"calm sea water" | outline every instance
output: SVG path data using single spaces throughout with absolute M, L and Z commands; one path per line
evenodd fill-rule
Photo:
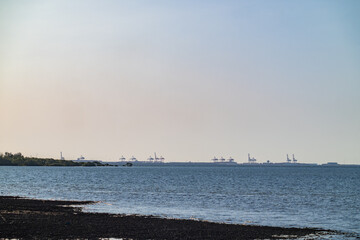
M 0 195 L 13 195 L 49 199 L 88 200 L 102 201 L 98 204 L 87 206 L 85 210 L 116 213 L 156 215 L 175 218 L 191 218 L 222 222 L 277 226 L 314 227 L 351 232 L 360 234 L 360 167 L 347 168 L 343 167 L 209 167 L 178 167 L 164 166 L 162 167 L 95 167 L 0 167 Z

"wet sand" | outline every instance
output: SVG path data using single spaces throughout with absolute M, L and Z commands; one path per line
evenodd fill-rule
M 279 239 L 279 236 L 288 236 L 297 237 L 325 232 L 324 230 L 305 228 L 289 228 L 243 225 L 215 223 L 202 221 L 158 218 L 154 216 L 122 215 L 118 214 L 92 213 L 82 212 L 80 205 L 95 204 L 95 202 L 85 201 L 60 201 L 40 200 L 6 196 L 0 196 L 0 238 L 47 239 L 86 239 L 111 238 L 138 239 Z

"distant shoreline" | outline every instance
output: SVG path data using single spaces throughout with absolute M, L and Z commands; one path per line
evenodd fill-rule
M 334 166 L 323 164 L 299 164 L 295 165 L 279 164 L 233 164 L 217 164 L 205 162 L 190 162 L 192 163 L 184 162 L 177 162 L 155 163 L 142 163 L 130 162 L 132 167 L 231 167 L 238 167 L 261 168 L 271 168 L 275 167 L 286 168 L 296 168 L 300 167 L 313 168 L 317 168 L 322 167 L 331 169 L 334 168 L 359 168 L 360 165 L 354 164 L 339 164 Z M 54 160 L 57 161 L 64 161 L 71 164 L 57 164 L 57 163 L 49 165 L 31 164 L 23 164 L 19 165 L 9 164 L 0 164 L 0 166 L 25 167 L 105 167 L 124 167 L 127 162 L 122 163 L 116 162 L 95 161 L 93 162 L 90 161 L 79 164 L 72 164 L 73 163 L 77 163 L 76 161 L 66 160 Z
M 0 196 L 0 238 L 43 238 L 52 239 L 65 238 L 69 239 L 110 238 L 110 237 L 136 239 L 279 239 L 279 236 L 289 235 L 299 237 L 305 236 L 311 234 L 325 234 L 331 232 L 326 230 L 307 228 L 290 228 L 244 225 L 216 223 L 203 221 L 172 219 L 166 219 L 153 216 L 125 215 L 101 213 L 90 213 L 82 212 L 80 205 L 95 204 L 95 202 L 87 201 L 57 201 L 33 199 L 9 196 Z
M 21 154 L 22 153 L 17 153 L 13 154 L 8 152 L 5 152 L 5 154 L 0 154 L 0 166 L 82 166 L 86 167 L 103 166 L 110 166 L 110 164 L 106 163 L 101 163 L 101 161 L 81 162 L 77 162 L 66 160 L 58 160 L 50 158 L 44 158 L 26 157 Z
M 202 162 L 157 162 L 135 161 L 112 162 L 106 161 L 100 161 L 100 163 L 115 165 L 122 166 L 126 163 L 129 162 L 133 164 L 133 166 L 209 166 L 214 167 L 212 166 L 227 167 L 330 167 L 328 168 L 337 167 L 360 167 L 360 165 L 352 164 L 320 164 L 300 163 L 294 163 L 296 164 L 290 163 L 251 163 L 253 164 L 245 163 L 235 163 L 237 162 L 229 163 L 225 162 L 225 163 Z
M 23 156 L 21 153 L 17 153 L 13 154 L 5 151 L 5 154 L 0 153 L 0 166 L 83 166 L 87 167 L 96 166 L 130 166 L 153 166 L 232 166 L 268 167 L 314 167 L 318 166 L 333 167 L 360 167 L 360 164 L 340 164 L 336 162 L 329 162 L 325 164 L 309 163 L 300 163 L 298 162 L 294 163 L 284 162 L 278 163 L 274 162 L 266 162 L 262 163 L 256 162 L 250 162 L 238 163 L 233 161 L 215 162 L 167 162 L 159 161 L 161 162 L 153 161 L 115 161 L 89 160 L 71 160 L 47 158 L 27 157 Z

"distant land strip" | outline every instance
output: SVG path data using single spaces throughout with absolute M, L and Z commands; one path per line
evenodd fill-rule
M 52 158 L 44 158 L 26 157 L 24 156 L 20 153 L 13 154 L 8 152 L 5 152 L 5 154 L 0 153 L 0 166 L 111 166 L 111 164 L 106 163 L 102 163 L 98 161 L 84 162 L 76 162 L 68 160 L 56 160 Z

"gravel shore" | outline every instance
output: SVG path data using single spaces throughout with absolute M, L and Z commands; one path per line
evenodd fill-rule
M 35 239 L 88 239 L 111 238 L 136 239 L 275 239 L 305 236 L 305 235 L 321 233 L 324 230 L 305 228 L 289 228 L 227 224 L 191 220 L 171 219 L 165 219 L 152 216 L 125 215 L 101 213 L 92 213 L 82 212 L 81 205 L 92 204 L 96 203 L 89 201 L 61 201 L 41 200 L 7 196 L 0 196 L 0 238 Z

